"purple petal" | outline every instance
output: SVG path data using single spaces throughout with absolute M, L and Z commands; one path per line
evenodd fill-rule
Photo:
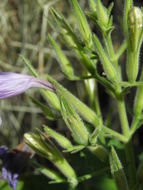
M 5 167 L 2 167 L 2 170 L 1 175 L 3 179 L 7 179 L 7 171 Z
M 2 156 L 3 158 L 4 154 L 5 156 L 8 150 L 6 146 L 0 146 L 0 158 Z
M 2 99 L 17 95 L 22 93 L 29 89 L 29 88 L 33 87 L 44 88 L 52 91 L 56 91 L 55 90 L 52 84 L 48 82 L 41 79 L 40 79 L 27 75 L 20 74 L 7 72 L 0 72 L 0 99 Z

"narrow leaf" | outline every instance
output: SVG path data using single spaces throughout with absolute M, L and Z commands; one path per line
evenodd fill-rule
M 71 140 L 69 140 L 65 137 L 59 133 L 51 129 L 47 126 L 44 125 L 44 130 L 48 136 L 49 136 L 56 140 L 59 145 L 63 148 L 65 149 L 69 149 L 73 147 L 71 142 L 69 141 Z

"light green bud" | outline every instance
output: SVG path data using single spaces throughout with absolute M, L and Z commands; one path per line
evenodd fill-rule
M 127 56 L 127 60 L 126 71 L 128 79 L 130 82 L 134 82 L 136 79 L 138 74 L 139 66 L 139 56 L 140 48 L 142 40 L 143 34 L 143 15 L 141 11 L 138 7 L 134 7 L 130 9 L 128 16 L 128 39 Z
M 109 16 L 108 16 L 106 8 L 105 8 L 101 2 L 101 0 L 96 0 L 96 7 L 97 15 L 98 19 L 101 24 L 102 25 L 106 28 L 107 28 L 109 19 Z
M 49 142 L 50 143 L 46 143 L 41 137 L 40 134 L 32 133 L 26 133 L 24 136 L 26 143 L 38 154 L 46 158 L 54 164 L 63 174 L 65 176 L 68 178 L 68 182 L 74 187 L 76 186 L 78 182 L 77 183 L 76 175 L 73 169 L 66 160 L 60 152 L 56 147 L 55 145 Z
M 132 51 L 136 51 L 137 50 L 140 43 L 143 29 L 143 15 L 141 9 L 137 7 L 132 7 L 129 12 L 128 15 L 128 27 L 129 41 Z

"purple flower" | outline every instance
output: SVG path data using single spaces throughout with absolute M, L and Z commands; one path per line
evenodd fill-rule
M 47 89 L 53 91 L 55 91 L 55 89 L 52 84 L 47 81 L 27 75 L 20 74 L 8 72 L 0 72 L 0 99 L 2 99 L 17 95 L 22 93 L 29 89 L 29 88 L 34 87 L 42 88 Z

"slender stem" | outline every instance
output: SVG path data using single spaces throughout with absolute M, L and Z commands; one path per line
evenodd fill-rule
M 127 163 L 127 167 L 129 180 L 129 186 L 132 187 L 136 184 L 136 174 L 134 158 L 132 145 L 131 140 L 129 142 L 125 143 L 125 154 Z M 130 133 L 130 131 L 127 116 L 125 104 L 123 97 L 122 99 L 117 99 L 118 109 L 121 125 L 123 135 L 128 139 L 129 139 Z M 106 44 L 104 44 L 108 46 L 108 56 L 112 59 L 115 55 L 114 51 L 113 46 L 110 35 L 109 34 L 104 36 L 105 39 L 104 40 Z M 112 62 L 112 63 L 116 69 L 118 75 L 117 77 L 119 81 L 122 78 L 120 68 L 118 64 L 118 60 Z M 119 92 L 120 91 L 121 93 L 121 87 L 119 86 L 117 86 Z M 131 0 L 130 0 L 130 4 L 131 2 Z M 126 2 L 127 4 L 127 1 Z
M 118 60 L 119 58 L 123 53 L 126 49 L 127 47 L 127 43 L 125 39 L 121 45 L 113 58 L 113 60 L 111 58 L 111 61 L 114 61 Z
M 115 55 L 114 48 L 112 42 L 111 35 L 109 32 L 108 34 L 104 34 L 103 36 L 104 42 L 106 49 L 107 52 L 109 57 L 110 57 L 110 60 L 115 68 L 117 72 L 119 80 L 120 79 L 121 79 L 120 65 L 119 67 L 117 59 L 114 59 Z
M 123 135 L 105 126 L 103 127 L 103 131 L 107 133 L 121 141 L 125 143 L 126 143 L 128 139 Z
M 122 131 L 124 136 L 128 138 L 129 134 L 129 128 L 128 119 L 127 118 L 125 105 L 124 100 L 118 100 L 118 109 L 121 123 Z
M 132 187 L 136 184 L 136 173 L 134 157 L 133 152 L 132 144 L 131 139 L 129 142 L 125 144 L 125 153 L 127 165 L 129 181 L 129 186 Z M 124 100 L 122 99 L 123 100 L 118 100 L 118 108 L 121 124 L 122 131 L 124 136 L 128 138 L 129 138 L 130 133 L 128 121 L 126 111 Z
M 123 24 L 124 34 L 126 37 L 127 33 L 127 29 L 128 31 L 127 24 L 128 14 L 129 10 L 131 7 L 133 3 L 132 0 L 125 0 L 124 11 Z

